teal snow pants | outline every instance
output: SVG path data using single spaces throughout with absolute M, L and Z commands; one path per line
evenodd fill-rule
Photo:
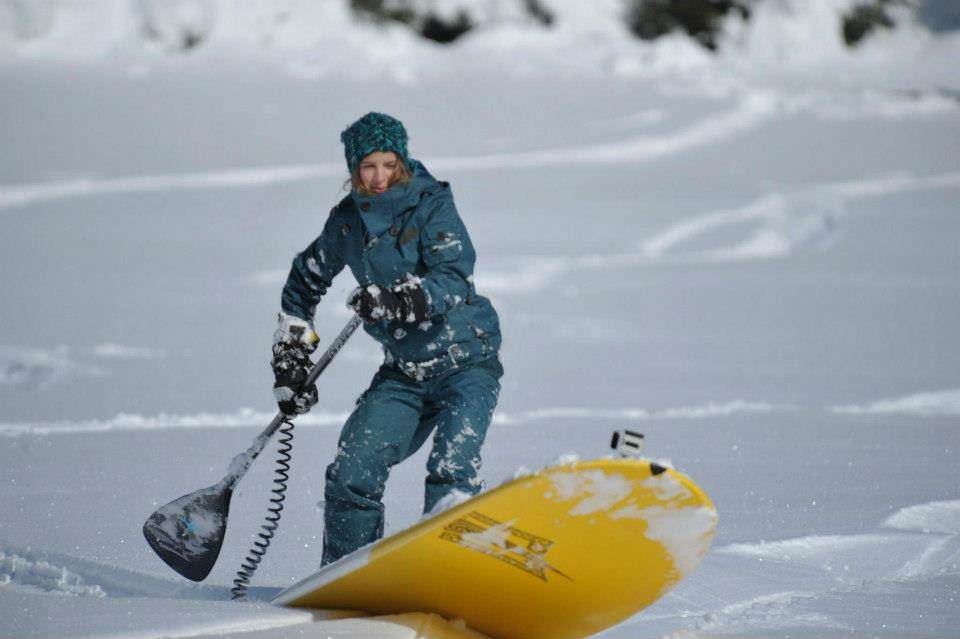
M 326 470 L 324 545 L 322 563 L 326 564 L 382 537 L 384 530 L 384 507 L 382 501 L 386 481 L 391 468 L 416 452 L 433 431 L 433 446 L 427 462 L 424 511 L 428 513 L 439 500 L 454 490 L 476 495 L 483 486 L 478 474 L 481 462 L 480 451 L 498 398 L 503 368 L 495 357 L 448 370 L 434 378 L 417 381 L 385 365 L 376 373 L 370 386 L 358 399 L 356 408 L 343 427 L 335 460 Z

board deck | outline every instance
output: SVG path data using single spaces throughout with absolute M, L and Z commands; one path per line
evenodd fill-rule
M 571 639 L 595 634 L 626 619 L 654 602 L 696 567 L 709 548 L 716 527 L 716 511 L 706 494 L 685 475 L 645 460 L 605 458 L 556 466 L 509 482 L 401 532 L 355 552 L 281 592 L 273 602 L 291 607 L 351 609 L 381 614 L 421 611 L 464 620 L 470 627 L 497 639 Z

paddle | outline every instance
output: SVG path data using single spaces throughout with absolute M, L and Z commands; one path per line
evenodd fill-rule
M 181 497 L 163 506 L 150 515 L 142 528 L 147 542 L 160 558 L 179 574 L 193 581 L 201 581 L 207 577 L 216 563 L 225 535 L 230 502 L 233 490 L 285 419 L 284 414 L 279 413 L 246 451 L 234 457 L 224 478 L 216 484 Z M 305 387 L 313 384 L 361 323 L 361 319 L 355 314 L 317 362 L 305 382 Z

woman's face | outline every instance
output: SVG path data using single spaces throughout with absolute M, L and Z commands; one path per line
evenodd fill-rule
M 361 183 L 366 190 L 373 194 L 380 194 L 387 190 L 398 165 L 398 157 L 392 152 L 373 152 L 363 158 L 360 163 L 358 170 L 358 176 Z

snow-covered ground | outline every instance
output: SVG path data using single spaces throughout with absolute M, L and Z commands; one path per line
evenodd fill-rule
M 803 43 L 826 13 L 813 4 L 793 22 L 763 11 L 716 61 L 679 40 L 643 45 L 613 38 L 570 58 L 600 27 L 536 39 L 505 27 L 441 52 L 391 31 L 394 46 L 357 49 L 373 31 L 306 42 L 285 31 L 289 46 L 255 56 L 224 40 L 192 58 L 130 44 L 119 26 L 102 40 L 80 38 L 88 24 L 53 22 L 44 36 L 0 48 L 0 636 L 190 636 L 297 628 L 314 618 L 262 602 L 319 563 L 323 469 L 333 456 L 338 429 L 381 358 L 369 337 L 356 335 L 320 381 L 322 407 L 297 422 L 291 485 L 279 535 L 254 580 L 251 603 L 228 603 L 229 585 L 263 515 L 273 465 L 265 454 L 235 494 L 222 560 L 203 587 L 179 581 L 144 544 L 139 527 L 158 504 L 215 482 L 272 416 L 269 344 L 289 259 L 317 234 L 345 179 L 338 132 L 367 109 L 390 111 L 408 124 L 412 153 L 450 182 L 479 252 L 476 286 L 496 304 L 504 327 L 504 393 L 486 444 L 484 476 L 490 484 L 573 452 L 585 458 L 605 454 L 610 430 L 630 426 L 646 433 L 650 455 L 670 460 L 709 492 L 721 517 L 714 549 L 697 571 L 660 602 L 604 637 L 655 637 L 678 632 L 766 635 L 951 636 L 960 629 L 960 250 L 960 39 L 900 29 L 851 54 L 815 40 L 776 56 L 776 42 Z M 386 493 L 389 533 L 420 517 L 423 451 L 394 471 Z M 342 300 L 354 284 L 344 272 L 318 311 L 317 328 L 327 342 L 349 318 Z M 351 51 L 365 64 L 357 74 L 343 72 Z M 509 54 L 523 59 L 501 74 Z M 371 631 L 357 626 L 336 637 Z

